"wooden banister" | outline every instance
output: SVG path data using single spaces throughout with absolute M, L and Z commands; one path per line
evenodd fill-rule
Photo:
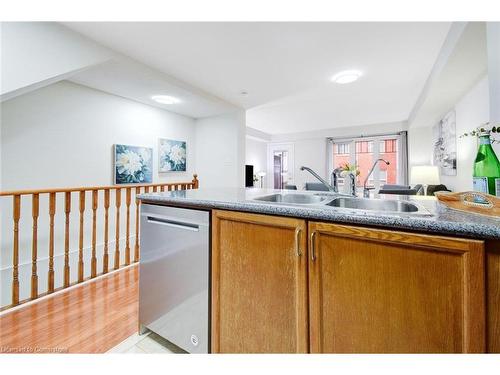
M 78 263 L 78 282 L 83 282 L 84 271 L 83 252 L 84 230 L 84 222 L 85 200 L 85 190 L 79 192 L 79 213 L 80 211 L 79 220 L 79 240 Z
M 130 234 L 130 216 L 131 194 L 131 188 L 127 188 L 126 191 L 126 236 L 125 257 L 125 265 L 129 265 L 130 263 L 130 238 L 129 240 Z
M 0 307 L 0 311 L 70 286 L 85 281 L 85 266 L 90 268 L 90 278 L 94 278 L 109 272 L 109 229 L 110 199 L 113 191 L 115 202 L 115 242 L 113 270 L 139 261 L 140 255 L 140 200 L 136 197 L 142 193 L 195 189 L 199 188 L 199 181 L 196 174 L 190 182 L 174 182 L 150 184 L 80 187 L 53 189 L 37 189 L 0 192 L 0 197 L 12 197 L 13 238 L 12 245 L 12 283 L 11 287 L 12 295 L 11 305 Z M 21 300 L 20 295 L 20 281 L 19 277 L 21 201 L 23 195 L 31 196 L 31 271 L 29 297 Z M 64 238 L 64 246 L 63 250 L 64 264 L 60 270 L 62 277 L 62 286 L 57 287 L 56 282 L 57 269 L 55 269 L 56 235 L 55 221 L 57 216 L 56 205 L 58 193 L 64 197 L 64 204 L 61 208 L 61 216 L 64 212 L 64 228 L 59 228 Z M 70 257 L 72 240 L 70 236 L 72 193 L 78 193 L 78 246 L 76 250 L 78 254 L 76 282 L 71 281 Z M 39 270 L 40 266 L 38 256 L 40 248 L 38 231 L 40 217 L 48 218 L 48 240 L 47 244 L 48 265 Z M 124 262 L 121 261 L 120 236 L 120 223 L 122 204 L 122 190 L 124 190 L 125 220 L 125 235 Z M 92 221 L 89 235 L 85 231 L 85 221 L 86 195 L 88 191 L 92 198 L 88 208 L 92 210 Z M 99 230 L 103 230 L 102 272 L 98 271 L 98 247 L 97 238 Z M 47 274 L 47 290 L 40 290 L 38 283 L 39 271 Z M 86 264 L 85 249 L 84 242 L 85 238 L 90 238 L 91 245 L 90 264 Z M 99 203 L 99 190 L 103 192 L 101 205 L 104 211 L 104 219 L 101 223 L 98 217 Z M 40 208 L 47 207 L 39 201 L 48 199 L 47 212 L 40 213 Z M 135 240 L 133 244 L 133 255 L 131 251 L 131 235 L 135 235 Z M 131 228 L 133 218 L 136 224 Z
M 91 276 L 92 278 L 96 277 L 97 273 L 97 268 L 96 245 L 96 235 L 97 219 L 98 197 L 98 190 L 93 190 L 92 193 L 92 243 L 91 266 Z
M 14 236 L 13 241 L 13 271 L 12 294 L 12 305 L 19 305 L 19 284 L 18 273 L 19 251 L 19 227 L 20 213 L 21 195 L 13 195 L 13 213 L 14 227 L 13 232 Z
M 31 299 L 36 299 L 38 296 L 38 286 L 37 263 L 38 237 L 38 228 L 39 204 L 39 194 L 32 194 L 32 214 L 33 220 L 32 243 L 32 263 L 31 286 Z
M 120 236 L 120 217 L 121 195 L 121 189 L 117 188 L 115 192 L 116 194 L 115 198 L 116 214 L 116 218 L 115 243 L 114 266 L 115 271 L 119 268 L 120 264 L 120 248 L 119 244 L 120 240 L 119 234 Z
M 121 189 L 143 187 L 155 187 L 157 188 L 161 186 L 178 185 L 185 182 L 163 182 L 165 183 L 145 184 L 127 184 L 119 185 L 99 186 L 83 187 L 61 188 L 37 189 L 22 190 L 8 191 L 0 191 L 0 196 L 26 195 L 39 194 L 48 194 L 53 192 L 57 193 L 68 192 L 79 192 L 83 190 L 87 191 L 111 189 L 112 190 L 119 188 Z M 193 179 L 190 184 L 198 183 L 197 175 L 195 174 Z
M 136 215 L 135 232 L 135 236 L 134 257 L 134 262 L 138 262 L 139 258 L 139 231 L 140 211 L 140 201 L 137 197 L 140 193 L 141 189 L 140 187 L 137 187 L 135 193 L 136 197 L 135 202 L 136 206 Z
M 69 287 L 70 281 L 70 276 L 69 253 L 69 227 L 70 223 L 71 201 L 71 191 L 67 191 L 65 194 L 65 239 L 64 262 L 64 287 Z
M 104 234 L 103 267 L 103 274 L 106 274 L 108 272 L 109 262 L 109 250 L 108 246 L 109 238 L 109 218 L 110 196 L 110 190 L 105 188 L 104 193 L 104 199 L 105 215 Z
M 49 258 L 48 281 L 48 293 L 52 293 L 54 290 L 54 219 L 56 208 L 56 193 L 49 193 L 49 252 L 48 250 Z

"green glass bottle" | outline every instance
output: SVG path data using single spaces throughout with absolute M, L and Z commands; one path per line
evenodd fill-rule
M 493 195 L 500 196 L 500 163 L 492 147 L 489 132 L 484 132 L 479 135 L 479 140 L 480 144 L 474 165 L 473 176 L 473 185 L 474 191 L 484 192 Z

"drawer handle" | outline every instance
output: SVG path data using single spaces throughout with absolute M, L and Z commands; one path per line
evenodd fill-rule
M 311 234 L 310 240 L 311 256 L 311 261 L 315 261 L 316 260 L 315 247 L 315 237 L 317 233 L 318 232 L 314 231 Z
M 193 231 L 197 231 L 199 230 L 199 226 L 195 224 L 177 221 L 166 219 L 149 216 L 148 215 L 147 220 L 148 223 L 161 225 L 175 228 L 189 230 Z
M 300 236 L 301 230 L 300 228 L 296 228 L 295 233 L 295 251 L 297 256 L 300 257 L 302 254 L 300 248 Z

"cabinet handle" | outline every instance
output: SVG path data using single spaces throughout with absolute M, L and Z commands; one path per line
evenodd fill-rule
M 315 247 L 315 242 L 314 240 L 317 233 L 318 232 L 314 231 L 311 234 L 310 240 L 311 256 L 311 261 L 315 261 L 316 260 Z
M 295 249 L 296 255 L 300 257 L 302 254 L 300 248 L 300 236 L 301 230 L 300 228 L 296 228 L 295 233 Z

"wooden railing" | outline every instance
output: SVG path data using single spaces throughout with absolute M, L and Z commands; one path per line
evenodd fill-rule
M 195 173 L 192 181 L 188 182 L 128 185 L 29 190 L 9 191 L 0 192 L 0 197 L 11 197 L 12 201 L 13 234 L 12 249 L 12 293 L 11 304 L 0 309 L 4 310 L 38 298 L 42 296 L 84 281 L 84 238 L 85 234 L 84 225 L 84 216 L 86 208 L 86 193 L 91 192 L 91 201 L 89 205 L 92 212 L 90 278 L 94 278 L 109 272 L 109 220 L 110 196 L 114 194 L 115 208 L 115 243 L 113 269 L 116 270 L 133 262 L 138 262 L 140 255 L 140 229 L 139 200 L 135 197 L 141 193 L 196 189 L 200 185 Z M 19 261 L 20 248 L 19 244 L 20 234 L 21 205 L 26 196 L 31 196 L 32 218 L 31 251 L 31 273 L 30 298 L 20 300 Z M 38 225 L 40 201 L 40 196 L 48 195 L 48 218 L 49 222 L 48 249 L 47 293 L 39 293 L 38 278 Z M 55 288 L 54 252 L 55 248 L 54 233 L 56 210 L 56 198 L 59 194 L 64 196 L 64 265 L 62 270 L 63 276 L 63 285 L 59 288 Z M 78 194 L 78 212 L 79 218 L 77 280 L 71 284 L 69 259 L 70 251 L 70 227 L 71 199 L 73 194 Z M 101 273 L 97 268 L 96 246 L 97 224 L 97 211 L 100 205 L 104 210 L 104 219 L 103 230 L 104 246 Z M 122 191 L 124 191 L 124 202 L 126 219 L 125 230 L 125 249 L 120 248 L 120 213 L 122 205 Z M 130 241 L 131 233 L 131 212 L 135 208 L 135 241 L 132 249 Z M 124 252 L 124 264 L 120 262 L 122 249 Z M 4 251 L 9 249 L 0 249 Z

